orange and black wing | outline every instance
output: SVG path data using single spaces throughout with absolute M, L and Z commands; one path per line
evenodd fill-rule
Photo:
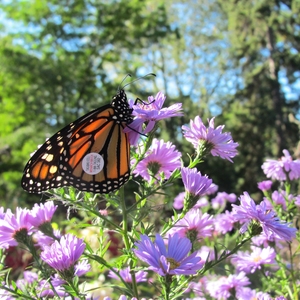
M 129 179 L 130 173 L 130 146 L 128 138 L 128 134 L 122 131 L 130 121 L 123 122 L 113 106 L 109 104 L 93 111 L 73 122 L 54 135 L 41 146 L 34 154 L 25 167 L 22 182 L 22 188 L 31 193 L 39 193 L 52 188 L 56 188 L 64 186 L 73 186 L 82 191 L 87 191 L 97 193 L 108 193 L 121 187 Z

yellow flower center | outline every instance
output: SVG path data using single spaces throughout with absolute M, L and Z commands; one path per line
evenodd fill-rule
M 173 270 L 180 266 L 180 263 L 179 263 L 175 260 L 172 258 L 166 258 L 166 259 L 170 264 L 170 269 Z

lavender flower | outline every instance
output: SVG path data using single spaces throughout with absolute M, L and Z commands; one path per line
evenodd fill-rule
M 184 184 L 185 189 L 188 193 L 198 197 L 204 195 L 210 187 L 212 183 L 212 182 L 211 178 L 210 180 L 207 175 L 202 176 L 200 171 L 198 173 L 196 168 L 191 169 L 183 167 L 181 170 L 182 180 Z
M 254 299 L 261 300 L 273 300 L 275 299 L 268 294 L 263 292 L 258 292 L 247 287 L 244 287 L 239 291 L 238 296 L 237 294 L 239 300 L 253 300 L 251 299 L 256 300 Z
M 214 128 L 214 118 L 208 120 L 209 124 L 207 129 L 199 116 L 196 116 L 195 119 L 190 121 L 190 127 L 186 126 L 182 126 L 183 133 L 186 139 L 193 144 L 198 153 L 205 152 L 202 154 L 206 155 L 209 151 L 213 156 L 219 156 L 232 162 L 231 158 L 237 155 L 237 151 L 235 148 L 239 145 L 233 141 L 230 133 L 222 133 L 224 125 Z
M 132 281 L 132 276 L 130 272 L 130 267 L 127 267 L 127 268 L 120 270 L 119 273 L 122 278 L 125 282 L 131 283 Z M 135 271 L 135 276 L 136 282 L 146 282 L 147 280 L 147 273 L 143 271 L 137 271 L 136 273 Z M 114 272 L 110 271 L 108 276 L 115 279 L 120 280 L 120 279 Z M 114 268 L 115 271 L 119 271 L 118 270 Z
M 248 251 L 244 252 L 240 251 L 232 257 L 231 261 L 236 267 L 238 271 L 243 271 L 246 273 L 253 273 L 257 270 L 262 268 L 263 265 L 268 264 L 273 264 L 277 261 L 275 261 L 276 254 L 274 249 L 270 247 L 269 247 L 262 249 L 258 247 L 252 246 L 251 245 L 252 253 L 251 251 L 250 255 Z
M 134 119 L 130 126 L 125 128 L 123 132 L 129 132 L 129 138 L 131 145 L 135 145 L 139 136 L 135 133 L 141 133 L 146 134 L 150 132 L 154 127 L 156 123 L 160 120 L 177 116 L 182 116 L 182 104 L 178 103 L 166 108 L 162 108 L 163 105 L 166 98 L 162 92 L 160 92 L 154 97 L 152 96 L 148 97 L 148 101 L 141 103 L 134 104 L 133 100 L 129 100 L 129 104 L 133 109 L 133 113 Z M 146 128 L 143 130 L 142 125 L 147 122 Z
M 134 243 L 138 247 L 133 251 L 137 257 L 148 264 L 150 269 L 162 276 L 171 275 L 193 275 L 202 268 L 204 263 L 198 255 L 197 257 L 197 251 L 188 256 L 188 254 L 191 249 L 192 245 L 189 239 L 185 238 L 180 238 L 177 233 L 168 237 L 168 249 L 166 246 L 161 236 L 158 233 L 154 242 L 151 241 L 149 237 L 141 234 L 141 241 Z
M 28 222 L 28 218 L 29 210 L 20 208 L 17 207 L 15 216 L 9 208 L 2 219 L 0 219 L 0 248 L 4 248 L 8 249 L 10 245 L 11 246 L 16 246 L 20 243 L 26 243 L 29 234 L 32 230 L 32 225 Z
M 61 238 L 59 242 L 55 241 L 51 246 L 46 246 L 41 254 L 41 259 L 49 265 L 60 273 L 65 271 L 69 271 L 72 267 L 73 269 L 75 264 L 82 254 L 86 246 L 82 239 L 76 238 L 78 237 L 68 234 Z
M 37 231 L 34 235 L 35 240 L 36 240 L 38 245 L 43 249 L 47 246 L 51 246 L 55 240 L 53 237 L 48 236 L 43 233 L 39 231 Z M 53 235 L 56 239 L 60 239 L 62 236 L 60 230 L 56 229 L 58 230 L 53 230 Z
M 57 204 L 55 207 L 53 201 L 49 201 L 48 203 L 37 205 L 36 203 L 30 212 L 28 218 L 29 222 L 35 227 L 37 228 L 44 223 L 50 223 L 54 213 L 57 208 Z
M 262 191 L 268 191 L 271 187 L 273 182 L 270 180 L 265 180 L 267 181 L 258 182 L 258 188 Z
M 285 195 L 285 191 L 278 192 L 277 190 L 273 192 L 271 196 L 272 199 L 276 205 L 281 205 L 284 211 L 285 209 L 286 211 L 286 204 Z M 291 202 L 293 200 L 293 196 L 292 195 L 288 195 L 290 196 L 288 197 Z
M 222 234 L 226 234 L 226 233 L 231 231 L 234 227 L 235 220 L 231 213 L 232 212 L 230 212 L 226 210 L 225 213 L 219 214 L 215 217 L 215 224 L 214 222 L 215 229 L 218 233 Z
M 221 207 L 225 206 L 227 201 L 231 203 L 237 202 L 236 201 L 237 196 L 235 194 L 231 193 L 232 194 L 228 194 L 225 192 L 218 192 L 216 196 L 211 200 L 212 206 L 215 209 L 217 209 Z
M 207 177 L 207 175 L 202 176 L 200 172 L 199 171 L 198 173 L 196 168 L 191 169 L 182 167 L 184 168 L 181 168 L 182 182 L 183 181 L 186 192 L 186 194 L 184 204 L 184 211 L 188 211 L 190 209 L 195 205 L 199 198 L 201 196 L 205 195 L 207 191 L 210 187 L 212 183 L 212 180 Z
M 239 222 L 244 224 L 240 230 L 242 234 L 246 231 L 250 224 L 256 224 L 262 228 L 268 238 L 275 237 L 280 238 L 287 241 L 291 241 L 295 236 L 297 230 L 294 228 L 288 227 L 288 224 L 281 222 L 277 216 L 276 216 L 274 211 L 271 211 L 266 208 L 266 204 L 263 200 L 259 205 L 255 205 L 254 201 L 247 192 L 243 192 L 245 193 L 240 197 L 241 205 L 239 206 L 232 204 L 233 209 L 232 214 L 236 221 L 240 221 Z
M 284 149 L 286 150 L 283 150 L 284 156 L 280 158 L 282 159 L 277 160 L 267 159 L 265 163 L 262 166 L 262 168 L 267 177 L 276 180 L 282 181 L 291 180 L 295 180 L 300 178 L 300 160 L 292 160 L 292 158 L 288 150 Z
M 206 213 L 202 214 L 202 212 L 198 209 L 190 209 L 184 217 L 184 218 L 179 220 L 168 232 L 168 234 L 173 235 L 177 232 L 180 237 L 185 237 L 189 238 L 192 243 L 198 239 L 203 239 L 204 237 L 208 237 L 212 235 L 214 221 L 210 215 Z
M 142 176 L 145 180 L 150 181 L 153 177 L 157 179 L 161 179 L 161 173 L 164 173 L 163 179 L 168 179 L 173 171 L 181 166 L 180 158 L 182 154 L 176 150 L 174 145 L 170 142 L 166 143 L 162 140 L 153 139 L 153 141 L 150 150 L 148 150 L 144 159 L 138 163 L 133 173 L 137 176 L 138 175 Z
M 57 295 L 63 298 L 68 296 L 68 294 L 65 290 L 63 286 L 66 282 L 62 279 L 60 278 L 58 274 L 53 275 L 55 276 L 51 276 L 50 280 L 53 287 L 54 287 L 56 294 L 54 293 L 54 292 L 48 281 L 49 280 L 41 280 L 41 281 L 38 288 L 37 288 L 39 293 L 39 297 L 44 297 L 49 298 L 53 297 Z
M 207 289 L 210 295 L 215 298 L 218 299 L 227 299 L 232 296 L 233 296 L 233 294 L 237 295 L 242 291 L 244 286 L 249 285 L 250 283 L 249 279 L 246 277 L 244 272 L 240 272 L 239 274 L 230 275 L 227 277 L 222 277 L 220 278 L 216 281 L 211 281 L 207 283 Z
M 173 207 L 178 210 L 182 209 L 184 206 L 185 192 L 181 192 L 183 193 L 179 193 L 174 199 Z M 199 199 L 193 207 L 194 208 L 199 208 L 204 207 L 208 205 L 208 201 L 206 197 L 200 197 Z

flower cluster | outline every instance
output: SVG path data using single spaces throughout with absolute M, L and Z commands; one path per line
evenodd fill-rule
M 270 299 L 284 300 L 284 296 L 275 298 L 275 291 L 269 291 L 272 295 L 252 288 L 252 275 L 262 271 L 267 280 L 272 272 L 285 265 L 284 259 L 280 261 L 277 249 L 295 240 L 297 230 L 291 226 L 297 207 L 300 203 L 300 196 L 291 193 L 289 182 L 300 178 L 300 161 L 292 159 L 288 151 L 284 150 L 284 156 L 279 161 L 267 160 L 262 167 L 267 177 L 281 181 L 280 189 L 272 191 L 275 185 L 271 180 L 259 181 L 256 198 L 262 197 L 257 204 L 246 191 L 238 198 L 235 193 L 217 192 L 218 187 L 209 176 L 199 170 L 203 161 L 209 154 L 230 161 L 237 155 L 238 143 L 234 142 L 230 132 L 223 132 L 224 125 L 215 127 L 215 118 L 208 120 L 208 126 L 204 125 L 199 115 L 182 127 L 183 137 L 195 147 L 196 155 L 189 156 L 189 164 L 185 166 L 184 154 L 172 142 L 153 138 L 158 121 L 183 115 L 181 103 L 163 107 L 166 97 L 160 91 L 156 96 L 149 96 L 148 100 L 134 103 L 130 99 L 130 106 L 133 110 L 133 121 L 123 130 L 128 134 L 131 145 L 136 146 L 138 139 L 142 135 L 131 162 L 134 179 L 139 185 L 139 190 L 134 192 L 136 202 L 128 204 L 121 193 L 106 197 L 108 205 L 99 209 L 89 195 L 82 200 L 70 193 L 72 207 L 83 207 L 82 216 L 85 228 L 94 228 L 97 235 L 89 245 L 86 231 L 81 233 L 85 240 L 59 229 L 53 230 L 51 220 L 57 208 L 52 201 L 34 206 L 31 210 L 18 208 L 15 214 L 0 207 L 0 248 L 8 250 L 19 245 L 33 254 L 36 264 L 40 267 L 39 274 L 27 269 L 14 285 L 3 283 L 0 295 L 3 299 L 32 293 L 39 298 L 52 298 L 97 299 L 100 294 L 103 299 L 137 300 L 146 295 L 155 299 L 159 293 L 164 299 L 232 299 Z M 167 213 L 175 215 L 167 217 L 151 207 L 157 193 L 163 199 Z M 89 271 L 96 278 L 94 287 L 82 282 L 83 278 L 77 279 Z M 119 294 L 105 294 L 108 280 L 115 281 Z M 174 187 L 178 195 L 174 200 L 173 207 L 178 211 L 172 210 L 168 191 Z M 214 268 L 221 263 L 227 268 Z M 121 211 L 122 218 L 113 214 Z M 117 168 L 110 173 L 123 171 Z M 251 248 L 244 249 L 248 242 Z M 154 220 L 156 214 L 162 218 Z M 79 228 L 70 224 L 68 228 Z M 106 251 L 114 247 L 115 251 Z M 295 281 L 293 287 L 300 283 Z M 95 175 L 94 180 L 100 179 Z

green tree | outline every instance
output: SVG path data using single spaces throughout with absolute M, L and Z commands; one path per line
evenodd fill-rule
M 142 65 L 142 61 L 132 61 L 131 57 L 140 53 L 150 44 L 154 44 L 171 31 L 167 24 L 164 6 L 158 2 L 154 5 L 151 1 L 119 1 L 97 2 L 87 0 L 57 1 L 12 1 L 7 4 L 1 4 L 1 8 L 6 18 L 2 25 L 5 33 L 1 38 L 0 55 L 0 81 L 1 111 L 0 160 L 1 183 L 0 198 L 9 200 L 30 198 L 19 189 L 22 170 L 32 151 L 48 137 L 65 125 L 92 109 L 110 101 L 127 72 L 135 74 Z
M 300 44 L 298 27 L 300 22 L 299 15 L 299 1 L 233 1 L 219 2 L 228 18 L 228 28 L 231 45 L 230 49 L 231 59 L 235 63 L 235 67 L 241 71 L 240 83 L 235 92 L 223 106 L 222 117 L 235 138 L 240 143 L 239 152 L 239 157 L 236 161 L 235 169 L 237 177 L 241 178 L 237 185 L 238 189 L 252 191 L 256 190 L 256 182 L 262 178 L 261 164 L 266 157 L 277 157 L 282 156 L 282 149 L 289 149 L 293 154 L 299 138 L 299 129 L 296 123 L 289 117 L 299 115 L 299 94 L 292 94 L 285 91 L 286 86 L 293 87 L 299 78 L 299 51 Z

